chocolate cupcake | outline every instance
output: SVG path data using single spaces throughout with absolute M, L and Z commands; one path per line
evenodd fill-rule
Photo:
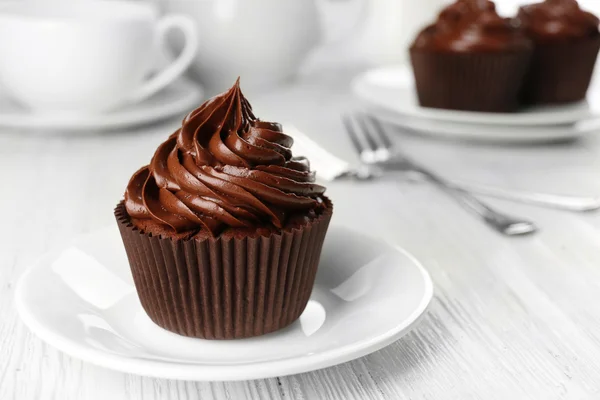
M 457 110 L 491 112 L 506 112 L 515 110 L 519 104 L 519 95 L 528 66 L 532 50 L 531 42 L 516 25 L 509 20 L 502 18 L 496 13 L 494 3 L 486 0 L 460 0 L 443 9 L 436 22 L 420 32 L 410 49 L 410 53 L 419 101 L 421 106 Z
M 575 0 L 547 0 L 541 3 L 520 7 L 518 18 L 526 33 L 534 41 L 534 51 L 530 68 L 523 94 L 523 99 L 526 103 L 539 104 L 564 103 L 578 101 L 584 99 L 590 83 L 600 45 L 599 19 L 591 13 L 582 10 Z
M 279 124 L 261 121 L 254 116 L 251 106 L 241 92 L 238 81 L 230 90 L 209 100 L 185 118 L 181 127 L 159 146 L 150 163 L 136 172 L 128 184 L 124 199 L 114 210 L 141 304 L 151 319 L 161 327 L 181 335 L 209 339 L 230 339 L 257 336 L 281 329 L 299 318 L 310 297 L 325 236 L 332 213 L 332 203 L 324 196 L 325 188 L 314 183 L 315 177 L 306 159 L 292 157 L 292 138 L 284 134 Z

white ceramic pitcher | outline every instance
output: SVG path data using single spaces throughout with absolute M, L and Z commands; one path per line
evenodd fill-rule
M 366 17 L 361 33 L 357 38 L 356 42 L 350 44 L 348 51 L 358 51 L 368 64 L 376 65 L 393 63 L 397 64 L 407 61 L 408 48 L 418 32 L 426 25 L 434 21 L 444 5 L 453 0 L 366 0 L 367 4 Z
M 244 88 L 266 88 L 291 78 L 297 73 L 309 51 L 322 41 L 326 29 L 334 28 L 339 44 L 336 49 L 352 54 L 352 58 L 361 58 L 371 64 L 399 60 L 404 55 L 408 32 L 412 33 L 412 27 L 434 17 L 438 5 L 442 0 L 208 0 L 153 0 L 161 3 L 166 12 L 188 15 L 196 21 L 200 39 L 198 55 L 191 71 L 205 86 L 209 93 L 220 91 L 230 86 L 237 76 L 241 76 Z M 341 54 L 330 45 L 332 58 Z M 340 32 L 339 26 L 347 27 Z

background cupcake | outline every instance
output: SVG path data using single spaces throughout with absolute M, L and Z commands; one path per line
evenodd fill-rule
M 211 339 L 228 339 L 255 336 L 278 330 L 292 323 L 300 316 L 310 297 L 325 235 L 332 213 L 332 203 L 323 195 L 325 188 L 314 183 L 315 177 L 306 159 L 291 157 L 292 138 L 283 133 L 279 124 L 260 121 L 254 116 L 250 105 L 241 92 L 238 81 L 229 91 L 211 99 L 187 116 L 181 128 L 160 145 L 149 164 L 135 173 L 128 184 L 124 201 L 117 206 L 115 212 L 141 304 L 152 320 L 161 327 L 183 335 Z
M 584 99 L 590 83 L 600 45 L 599 19 L 591 13 L 581 10 L 576 0 L 547 0 L 543 2 L 521 7 L 518 18 L 529 37 L 535 42 L 534 54 L 523 94 L 524 101 L 528 103 L 561 103 L 577 101 Z
M 484 0 L 460 0 L 443 9 L 436 22 L 420 32 L 410 49 L 410 53 L 418 96 L 421 106 L 459 110 L 497 112 L 513 111 L 519 105 L 519 96 L 528 67 L 532 49 L 532 44 L 514 24 L 498 15 L 492 2 Z

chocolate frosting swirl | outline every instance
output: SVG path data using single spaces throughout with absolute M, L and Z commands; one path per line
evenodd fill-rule
M 495 10 L 495 5 L 492 1 L 484 0 L 459 0 L 444 8 L 439 15 L 437 21 L 420 32 L 413 44 L 412 49 L 424 49 L 451 52 L 486 52 L 516 49 L 528 49 L 531 45 L 529 41 L 517 26 L 507 19 L 500 17 Z
M 294 140 L 283 133 L 280 124 L 261 121 L 254 116 L 251 106 L 241 92 L 238 80 L 231 89 L 210 99 L 184 119 L 182 126 L 158 147 L 149 165 L 138 170 L 130 180 L 125 195 L 125 204 L 128 214 L 135 220 L 155 222 L 178 233 L 206 231 L 215 236 L 227 228 L 252 228 L 265 225 L 283 229 L 290 217 L 299 214 L 306 215 L 324 206 L 322 195 L 326 189 L 315 183 L 315 173 L 310 171 L 309 162 L 304 158 L 294 158 L 290 149 Z
M 599 27 L 599 19 L 594 15 L 581 9 L 576 0 L 546 0 L 546 1 L 521 7 L 519 11 L 518 17 L 528 34 L 537 41 L 554 40 L 565 40 L 577 38 L 596 37 L 600 35 Z

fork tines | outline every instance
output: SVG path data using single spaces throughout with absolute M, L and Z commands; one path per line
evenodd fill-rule
M 361 112 L 351 114 L 343 115 L 342 120 L 347 133 L 353 145 L 363 162 L 368 163 L 375 163 L 387 160 L 390 156 L 390 152 L 392 148 L 393 144 L 380 122 L 371 116 Z

